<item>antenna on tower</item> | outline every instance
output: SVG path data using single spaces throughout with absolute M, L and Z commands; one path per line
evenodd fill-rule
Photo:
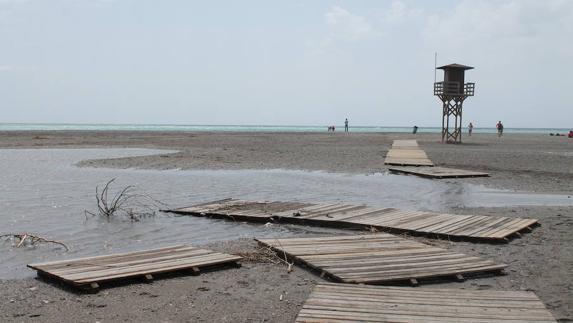
M 436 75 L 437 71 L 437 52 L 435 52 L 435 60 L 434 75 L 434 83 L 436 83 L 437 77 Z

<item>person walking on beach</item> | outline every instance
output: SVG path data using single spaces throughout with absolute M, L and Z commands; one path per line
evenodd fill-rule
M 345 124 L 344 122 L 345 126 L 345 132 L 348 132 L 348 122 L 349 124 L 347 117 L 345 120 Z
M 473 127 L 474 127 L 471 121 L 468 126 L 468 133 L 470 137 L 472 135 Z
M 503 133 L 503 125 L 501 121 L 498 121 L 497 125 L 496 126 L 498 133 L 498 137 L 501 137 Z

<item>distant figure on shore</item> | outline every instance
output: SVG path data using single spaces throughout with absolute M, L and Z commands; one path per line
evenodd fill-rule
M 345 124 L 344 122 L 345 126 L 345 132 L 348 132 L 348 125 L 349 123 L 347 117 L 345 120 Z
M 568 138 L 573 138 L 573 130 L 569 130 L 571 131 L 568 133 Z
M 335 126 L 328 126 L 328 129 L 329 133 L 330 131 L 334 132 L 335 130 Z
M 468 126 L 468 133 L 470 137 L 472 134 L 473 129 L 474 127 L 471 121 Z
M 418 126 L 414 125 L 412 133 L 415 134 L 416 134 L 418 130 Z
M 503 134 L 503 129 L 504 127 L 501 121 L 498 121 L 497 125 L 496 126 L 498 133 L 498 137 L 501 137 Z

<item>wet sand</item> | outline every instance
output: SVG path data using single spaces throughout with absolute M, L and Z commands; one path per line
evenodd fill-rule
M 79 294 L 35 279 L 0 280 L 0 321 L 84 322 L 104 321 L 291 322 L 314 284 L 322 279 L 299 266 L 289 275 L 282 265 L 247 262 L 242 268 L 217 271 L 196 277 L 182 276 L 157 281 L 151 284 L 131 284 L 105 289 L 94 295 Z M 123 147 L 173 149 L 180 152 L 150 156 L 84 161 L 80 165 L 118 168 L 189 169 L 295 169 L 364 174 L 384 171 L 383 158 L 393 139 L 415 138 L 407 134 L 384 134 L 212 133 L 56 132 L 0 132 L 0 148 L 36 148 Z M 451 209 L 453 213 L 532 217 L 538 218 L 542 226 L 508 244 L 500 245 L 440 241 L 421 238 L 414 239 L 509 264 L 507 275 L 468 280 L 462 283 L 448 282 L 437 285 L 422 285 L 422 288 L 442 287 L 480 289 L 533 290 L 543 300 L 556 318 L 566 322 L 573 319 L 573 207 L 500 207 Z M 441 145 L 437 134 L 422 134 L 416 137 L 435 164 L 491 172 L 492 178 L 459 179 L 447 181 L 468 181 L 492 187 L 537 192 L 573 193 L 573 139 L 540 135 L 507 135 L 501 138 L 487 134 L 477 134 L 464 140 L 464 145 Z M 252 241 L 236 240 L 207 246 L 224 252 L 251 251 L 256 247 Z
M 417 134 L 339 133 L 221 133 L 197 132 L 193 133 L 177 132 L 83 132 L 73 131 L 51 132 L 19 132 L 0 132 L 0 148 L 32 148 L 119 147 L 173 149 L 181 152 L 154 156 L 122 158 L 110 160 L 87 161 L 82 165 L 122 168 L 185 169 L 274 169 L 321 170 L 344 173 L 370 173 L 384 171 L 383 158 L 394 139 L 417 139 L 436 165 L 474 169 L 491 173 L 492 178 L 472 180 L 475 183 L 483 183 L 493 187 L 544 192 L 573 192 L 573 139 L 537 134 L 507 134 L 500 138 L 493 134 L 475 134 L 471 137 L 465 137 L 462 145 L 441 145 L 439 134 Z

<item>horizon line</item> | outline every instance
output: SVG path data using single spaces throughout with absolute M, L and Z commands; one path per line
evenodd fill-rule
M 91 126 L 162 126 L 191 127 L 277 127 L 296 128 L 305 127 L 309 128 L 324 127 L 328 127 L 328 125 L 294 125 L 260 124 L 193 124 L 161 123 L 85 123 L 81 122 L 73 123 L 36 122 L 27 123 L 25 122 L 0 122 L 0 125 L 68 125 Z M 350 128 L 412 128 L 414 125 L 404 126 L 393 126 L 371 125 L 351 125 Z M 556 127 L 506 127 L 506 129 L 568 129 L 570 128 Z M 442 128 L 439 126 L 425 126 L 418 126 L 418 128 Z M 474 129 L 479 128 L 486 129 L 495 128 L 495 126 L 490 127 L 474 127 Z M 341 124 L 342 128 L 345 125 Z

